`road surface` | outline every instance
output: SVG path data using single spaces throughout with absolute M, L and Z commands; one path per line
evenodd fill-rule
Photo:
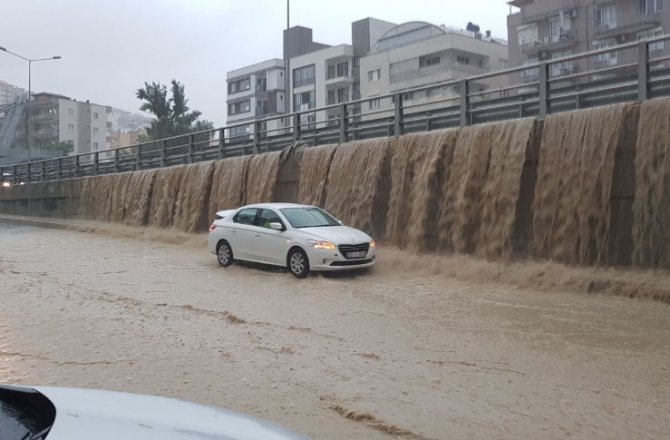
M 134 238 L 0 224 L 0 382 L 101 388 L 163 395 L 232 408 L 279 422 L 318 439 L 562 439 L 661 439 L 670 431 L 670 307 L 664 303 L 563 291 L 543 292 L 478 278 L 479 265 L 464 266 L 455 272 L 471 275 L 459 278 L 428 268 L 406 255 L 382 248 L 379 266 L 369 274 L 346 276 L 313 276 L 303 281 L 273 269 L 243 266 L 221 269 L 198 237 L 185 244 L 167 244 L 138 236 Z

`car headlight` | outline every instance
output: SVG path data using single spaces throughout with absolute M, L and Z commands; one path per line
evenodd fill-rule
M 336 250 L 337 246 L 333 243 L 328 241 L 312 240 L 308 240 L 308 243 L 316 249 L 329 250 Z
M 373 238 L 373 240 L 371 240 L 370 244 L 370 248 L 372 249 L 376 249 L 377 247 L 376 242 Z

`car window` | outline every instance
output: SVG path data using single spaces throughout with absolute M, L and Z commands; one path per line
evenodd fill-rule
M 258 209 L 256 208 L 249 208 L 242 210 L 236 214 L 233 220 L 236 223 L 248 225 L 254 225 L 254 224 Z
M 256 225 L 265 228 L 271 229 L 270 224 L 271 223 L 275 222 L 283 224 L 281 219 L 276 212 L 268 209 L 262 209 L 258 217 L 257 216 L 257 221 Z
M 297 228 L 320 227 L 329 226 L 340 226 L 340 223 L 327 213 L 319 208 L 312 207 L 310 208 L 287 208 L 281 210 L 284 215 L 290 223 L 292 227 Z

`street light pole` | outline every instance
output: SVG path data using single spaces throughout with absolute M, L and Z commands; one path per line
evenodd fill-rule
M 61 56 L 54 56 L 46 58 L 31 59 L 10 51 L 4 47 L 0 46 L 0 50 L 19 58 L 27 62 L 28 62 L 28 94 L 26 104 L 26 122 L 25 127 L 27 156 L 28 154 L 28 161 L 32 160 L 31 159 L 30 130 L 30 111 L 32 90 L 31 85 L 32 62 L 55 60 L 61 59 Z
M 285 113 L 290 114 L 293 112 L 291 105 L 292 97 L 292 76 L 290 66 L 291 51 L 290 42 L 290 0 L 287 0 L 286 7 L 287 7 L 286 16 L 286 41 L 286 72 L 285 76 L 286 102 L 287 108 Z

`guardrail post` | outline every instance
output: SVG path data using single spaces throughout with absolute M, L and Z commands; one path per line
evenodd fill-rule
M 539 118 L 544 119 L 550 110 L 549 100 L 548 69 L 549 65 L 546 63 L 539 64 Z
M 119 153 L 119 149 L 115 149 L 114 154 L 114 172 L 117 173 L 120 171 Z
M 256 120 L 253 125 L 253 154 L 259 154 L 260 152 L 260 133 L 261 125 L 260 121 Z
M 42 181 L 46 181 L 47 180 L 46 171 L 46 161 L 42 161 L 41 164 L 41 179 Z
M 97 176 L 99 173 L 99 152 L 96 151 L 94 154 L 94 165 L 93 174 Z
M 62 159 L 60 156 L 57 160 L 57 176 L 59 180 L 62 180 L 63 178 Z
M 75 157 L 75 170 L 74 168 L 75 177 L 80 177 L 80 157 L 81 156 L 77 155 Z
M 193 163 L 194 161 L 195 141 L 195 135 L 190 133 L 189 137 L 188 154 L 187 160 L 189 164 Z
M 218 155 L 218 159 L 222 159 L 224 158 L 225 138 L 225 130 L 226 129 L 222 128 L 219 131 L 219 136 Z
M 644 40 L 639 42 L 637 50 L 638 52 L 638 99 L 641 101 L 647 100 L 649 97 L 649 50 L 648 43 Z
M 32 174 L 32 166 L 31 168 L 32 162 L 28 162 L 27 165 L 27 180 L 26 178 L 27 183 L 29 183 L 31 182 Z
M 348 128 L 348 119 L 347 115 L 346 104 L 341 104 L 339 110 L 339 139 L 340 143 L 346 143 L 348 140 L 348 136 L 347 132 Z
M 463 127 L 470 125 L 469 114 L 469 84 L 467 79 L 462 79 L 459 86 L 460 90 L 460 126 Z
M 160 167 L 165 167 L 166 165 L 167 144 L 167 140 L 163 140 L 161 143 L 160 156 Z
M 137 147 L 136 155 L 135 168 L 136 171 L 140 169 L 141 169 L 141 160 L 142 148 L 142 144 L 138 144 Z
M 18 175 L 18 166 L 16 165 L 13 166 L 13 170 L 12 177 L 13 183 L 18 183 L 17 179 Z
M 394 135 L 399 136 L 403 134 L 403 124 L 402 122 L 403 116 L 402 93 L 395 93 L 394 98 L 394 105 L 395 109 L 394 114 Z
M 293 119 L 292 123 L 293 127 L 293 137 L 294 143 L 298 141 L 301 135 L 300 120 L 300 115 L 301 114 L 297 113 L 293 115 Z

